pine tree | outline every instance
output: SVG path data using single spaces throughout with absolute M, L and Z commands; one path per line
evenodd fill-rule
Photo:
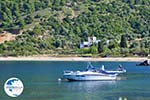
M 128 47 L 127 42 L 126 36 L 124 35 L 122 35 L 121 38 L 120 47 L 123 48 L 127 48 Z
M 102 42 L 98 42 L 98 52 L 101 53 L 103 52 L 103 43 Z

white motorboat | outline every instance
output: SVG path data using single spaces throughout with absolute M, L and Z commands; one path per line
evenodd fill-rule
M 127 71 L 120 66 L 119 65 L 119 69 L 115 71 L 111 71 L 107 70 L 104 69 L 104 65 L 102 65 L 102 68 L 98 69 L 97 69 L 90 64 L 92 63 L 89 63 L 86 70 L 84 71 L 64 71 L 63 77 L 64 79 L 68 79 L 70 81 L 94 81 L 98 80 L 96 81 L 101 80 L 115 80 L 117 79 L 117 75 L 121 73 L 125 73 Z

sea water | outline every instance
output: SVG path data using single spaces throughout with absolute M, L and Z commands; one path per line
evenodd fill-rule
M 65 70 L 83 70 L 87 67 L 87 62 L 83 62 L 65 61 L 15 61 L 1 61 L 0 64 L 0 100 L 150 100 L 150 67 L 138 66 L 136 66 L 137 62 L 91 62 L 94 67 L 95 65 L 98 69 L 99 68 L 103 65 L 105 65 L 105 69 L 112 70 L 118 69 L 117 68 L 120 63 L 127 71 L 127 72 L 118 76 L 120 80 L 114 81 L 98 81 L 70 82 L 58 81 L 58 78 L 62 77 L 64 69 Z M 10 97 L 5 93 L 4 88 L 4 84 L 7 79 L 11 78 L 12 77 L 16 77 L 20 79 L 23 83 L 24 87 L 23 93 L 19 96 L 15 98 Z

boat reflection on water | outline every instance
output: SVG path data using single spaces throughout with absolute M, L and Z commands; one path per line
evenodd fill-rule
M 118 97 L 120 97 L 120 94 L 117 94 L 118 92 L 118 90 L 117 90 L 120 86 L 120 81 L 76 81 L 68 82 L 67 81 L 59 83 L 62 84 L 59 86 L 62 86 L 65 93 L 67 93 L 67 95 L 71 95 L 72 96 L 78 100 L 118 100 Z M 115 92 L 116 94 L 114 94 Z M 111 99 L 112 98 L 114 99 Z
M 92 93 L 92 92 L 104 90 L 105 92 L 105 90 L 114 88 L 116 86 L 116 82 L 118 81 L 76 81 L 72 82 L 65 82 L 63 83 L 66 89 L 71 91 L 75 91 L 74 90 L 79 92 L 83 92 L 81 91 L 88 93 Z
M 126 80 L 128 78 L 120 76 L 116 78 L 118 79 L 116 80 Z
M 127 100 L 127 98 L 126 97 L 122 98 L 124 97 L 119 97 L 118 100 Z

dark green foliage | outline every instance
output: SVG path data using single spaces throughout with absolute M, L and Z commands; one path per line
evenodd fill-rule
M 61 46 L 61 42 L 57 40 L 54 44 L 55 47 L 57 48 Z
M 103 47 L 104 47 L 102 42 L 99 42 L 98 45 L 98 52 L 101 53 L 103 52 Z
M 124 35 L 122 35 L 121 38 L 120 47 L 123 48 L 127 48 L 128 47 L 127 42 L 126 36 Z

